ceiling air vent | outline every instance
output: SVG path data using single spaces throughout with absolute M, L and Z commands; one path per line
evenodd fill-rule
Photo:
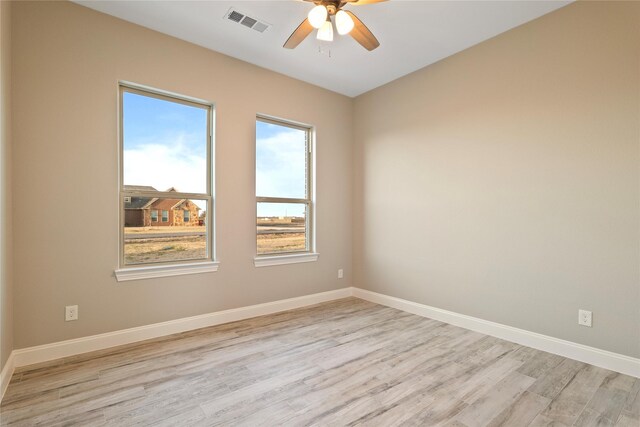
M 257 22 L 257 20 L 249 17 L 247 16 L 245 16 L 243 20 L 242 19 L 241 24 L 247 26 L 245 27 L 252 28 Z
M 251 28 L 261 33 L 265 31 L 265 30 L 269 28 L 269 25 L 259 21 Z
M 237 23 L 241 21 L 245 16 L 246 15 L 244 15 L 232 10 L 227 16 L 227 18 Z
M 233 22 L 237 23 L 261 33 L 264 33 L 271 25 L 265 22 L 255 18 L 249 16 L 234 9 L 235 8 L 231 8 L 225 13 L 224 19 L 227 19 Z

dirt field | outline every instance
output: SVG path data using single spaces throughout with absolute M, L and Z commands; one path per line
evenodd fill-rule
M 125 240 L 125 260 L 126 264 L 137 264 L 183 260 L 201 259 L 206 257 L 206 236 L 177 236 L 175 237 L 170 237 L 143 239 Z
M 291 233 L 269 234 L 258 234 L 257 239 L 257 254 L 262 254 L 284 252 L 304 251 L 306 246 L 305 243 L 305 232 L 299 233 Z
M 206 238 L 204 234 L 200 236 L 181 236 L 180 233 L 206 232 L 204 225 L 197 227 L 125 227 L 125 263 L 130 265 L 187 260 L 202 259 L 206 258 Z M 270 227 L 258 227 L 257 244 L 257 251 L 258 255 L 273 253 L 304 251 L 306 247 L 304 228 L 288 226 L 278 227 L 274 231 L 272 223 Z M 162 234 L 162 237 L 150 237 L 154 234 Z M 170 232 L 173 236 L 165 236 Z M 139 234 L 142 238 L 134 238 Z
M 173 226 L 171 227 L 125 227 L 125 234 L 148 234 L 177 233 L 206 232 L 206 226 Z

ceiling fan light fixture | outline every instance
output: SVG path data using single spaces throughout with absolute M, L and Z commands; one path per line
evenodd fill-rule
M 333 26 L 331 20 L 328 18 L 324 23 L 320 29 L 318 29 L 317 36 L 318 40 L 330 42 L 333 41 Z
M 385 1 L 387 0 L 303 0 L 310 3 L 313 2 L 315 5 L 308 15 L 291 34 L 282 47 L 289 49 L 294 49 L 312 33 L 314 29 L 317 29 L 316 39 L 323 41 L 332 42 L 334 39 L 334 23 L 331 18 L 334 14 L 336 17 L 335 21 L 336 29 L 341 36 L 347 34 L 368 51 L 372 51 L 380 46 L 379 42 L 373 34 L 359 18 L 349 10 L 342 11 L 341 8 L 348 4 L 371 4 Z M 323 18 L 323 22 L 318 22 Z
M 338 34 L 343 35 L 349 34 L 354 27 L 354 22 L 352 18 L 343 10 L 339 10 L 335 15 L 335 19 L 336 27 Z
M 308 17 L 309 22 L 314 28 L 319 29 L 323 26 L 327 19 L 328 12 L 325 6 L 321 5 L 317 5 L 309 12 Z

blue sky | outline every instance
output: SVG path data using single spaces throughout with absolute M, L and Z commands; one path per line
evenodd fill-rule
M 266 197 L 278 197 L 305 198 L 306 156 L 306 133 L 305 131 L 258 121 L 256 125 L 256 195 Z M 304 204 L 290 204 L 284 205 L 263 203 L 258 205 L 258 216 L 304 216 Z
M 124 145 L 124 185 L 149 185 L 161 191 L 174 187 L 181 192 L 206 193 L 207 175 L 206 149 L 207 139 L 207 110 L 199 108 L 125 92 L 124 97 L 123 123 Z
M 162 191 L 172 187 L 183 192 L 206 193 L 207 172 L 206 167 L 206 139 L 207 111 L 204 109 L 131 93 L 124 92 L 123 124 L 124 146 L 124 185 L 148 185 Z M 256 193 L 260 196 L 305 198 L 305 169 L 306 147 L 304 131 L 257 121 L 256 126 Z M 258 216 L 304 215 L 304 205 L 258 204 Z M 194 200 L 203 210 L 206 206 L 202 201 Z M 247 173 L 252 173 L 252 164 L 247 164 Z

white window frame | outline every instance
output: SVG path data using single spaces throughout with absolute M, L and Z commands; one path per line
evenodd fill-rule
M 306 247 L 304 251 L 282 252 L 257 255 L 257 228 L 256 232 L 256 255 L 254 259 L 254 267 L 261 267 L 317 261 L 319 256 L 316 250 L 316 244 L 315 232 L 316 228 L 315 217 L 316 208 L 315 195 L 315 130 L 313 126 L 262 114 L 256 114 L 256 121 L 282 126 L 305 131 L 306 135 L 306 160 L 307 164 L 306 187 L 306 198 L 290 198 L 274 197 L 256 196 L 255 211 L 254 219 L 257 218 L 257 203 L 294 203 L 306 205 L 305 232 Z M 257 160 L 254 155 L 255 162 L 254 167 L 254 185 Z M 257 133 L 256 135 L 254 147 L 257 147 Z
M 215 127 L 215 104 L 204 100 L 181 95 L 133 83 L 120 81 L 118 85 L 118 102 L 119 112 L 118 116 L 119 138 L 118 144 L 119 154 L 119 171 L 118 175 L 119 201 L 118 205 L 119 211 L 119 266 L 115 271 L 115 276 L 118 281 L 124 281 L 192 274 L 212 272 L 217 271 L 219 264 L 216 260 L 215 233 L 215 183 L 214 179 L 215 157 L 214 133 Z M 204 194 L 197 193 L 137 191 L 125 190 L 123 172 L 124 157 L 123 96 L 125 92 L 151 97 L 195 107 L 206 109 L 208 113 L 207 120 L 207 188 Z M 205 200 L 207 204 L 206 226 L 207 248 L 207 257 L 202 259 L 186 260 L 171 262 L 140 264 L 125 264 L 124 251 L 124 203 L 125 197 L 138 197 Z
M 169 222 L 169 216 L 170 218 L 169 211 L 167 210 L 161 210 L 161 222 L 166 223 L 164 222 Z M 165 211 L 166 213 L 166 218 L 165 215 Z
M 158 222 L 158 218 L 159 218 L 158 214 L 158 210 L 156 209 L 152 209 L 150 213 L 150 218 L 151 222 Z M 155 211 L 155 219 L 154 221 L 154 216 L 153 214 Z M 125 197 L 125 201 L 126 199 L 128 197 Z

